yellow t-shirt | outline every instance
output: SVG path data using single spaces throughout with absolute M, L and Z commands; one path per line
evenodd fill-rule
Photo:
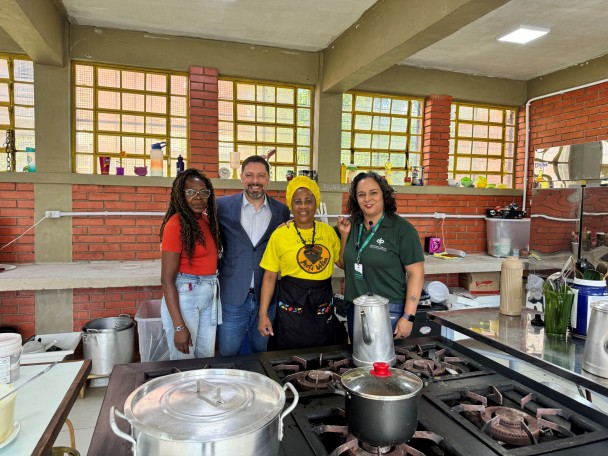
M 338 260 L 340 241 L 334 229 L 326 223 L 316 222 L 314 247 L 307 253 L 303 244 L 295 229 L 295 225 L 292 221 L 288 226 L 283 226 L 276 229 L 271 236 L 260 264 L 262 268 L 274 272 L 280 272 L 281 275 L 310 280 L 324 280 L 332 276 L 334 263 Z M 304 230 L 300 229 L 300 234 L 308 245 L 312 242 L 313 228 Z

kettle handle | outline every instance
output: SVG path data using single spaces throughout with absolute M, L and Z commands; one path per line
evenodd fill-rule
M 131 443 L 133 454 L 133 456 L 137 456 L 136 440 L 130 435 L 124 432 L 119 429 L 116 422 L 115 415 L 127 421 L 128 421 L 125 415 L 120 412 L 113 405 L 110 410 L 109 420 L 111 429 L 117 436 Z
M 373 338 L 370 331 L 369 324 L 365 311 L 361 310 L 360 314 L 361 316 L 362 330 L 363 342 L 367 345 L 369 345 L 373 343 Z

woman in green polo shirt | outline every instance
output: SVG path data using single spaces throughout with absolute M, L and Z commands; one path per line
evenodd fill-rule
M 393 191 L 384 178 L 374 172 L 359 173 L 352 181 L 347 206 L 351 218 L 339 217 L 337 225 L 341 236 L 340 263 L 344 265 L 345 277 L 345 299 L 349 305 L 347 315 L 349 334 L 353 334 L 354 311 L 352 301 L 359 296 L 366 294 L 369 286 L 372 292 L 389 299 L 389 311 L 395 339 L 405 338 L 411 333 L 424 279 L 424 256 L 418 233 L 411 223 L 396 214 L 396 202 Z

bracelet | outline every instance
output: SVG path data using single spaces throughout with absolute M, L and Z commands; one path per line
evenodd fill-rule
M 414 316 L 416 315 L 411 315 L 407 313 L 404 313 L 402 317 L 403 318 L 404 318 L 410 322 L 414 322 L 416 317 Z
M 174 327 L 174 331 L 178 332 L 182 331 L 187 328 L 186 327 L 185 325 L 179 325 Z

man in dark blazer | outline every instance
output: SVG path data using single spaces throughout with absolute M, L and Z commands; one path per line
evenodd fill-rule
M 260 268 L 259 264 L 271 234 L 281 224 L 289 219 L 290 213 L 286 205 L 266 195 L 266 190 L 270 177 L 269 166 L 266 160 L 259 156 L 251 156 L 243 161 L 241 168 L 241 180 L 245 191 L 234 195 L 217 198 L 217 209 L 223 247 L 223 253 L 219 266 L 220 293 L 222 306 L 222 324 L 218 326 L 219 351 L 222 356 L 239 354 L 246 336 L 252 352 L 262 352 L 267 350 L 268 337 L 261 336 L 257 329 L 261 285 L 264 271 Z M 275 298 L 268 310 L 269 317 L 273 320 L 276 306 Z

